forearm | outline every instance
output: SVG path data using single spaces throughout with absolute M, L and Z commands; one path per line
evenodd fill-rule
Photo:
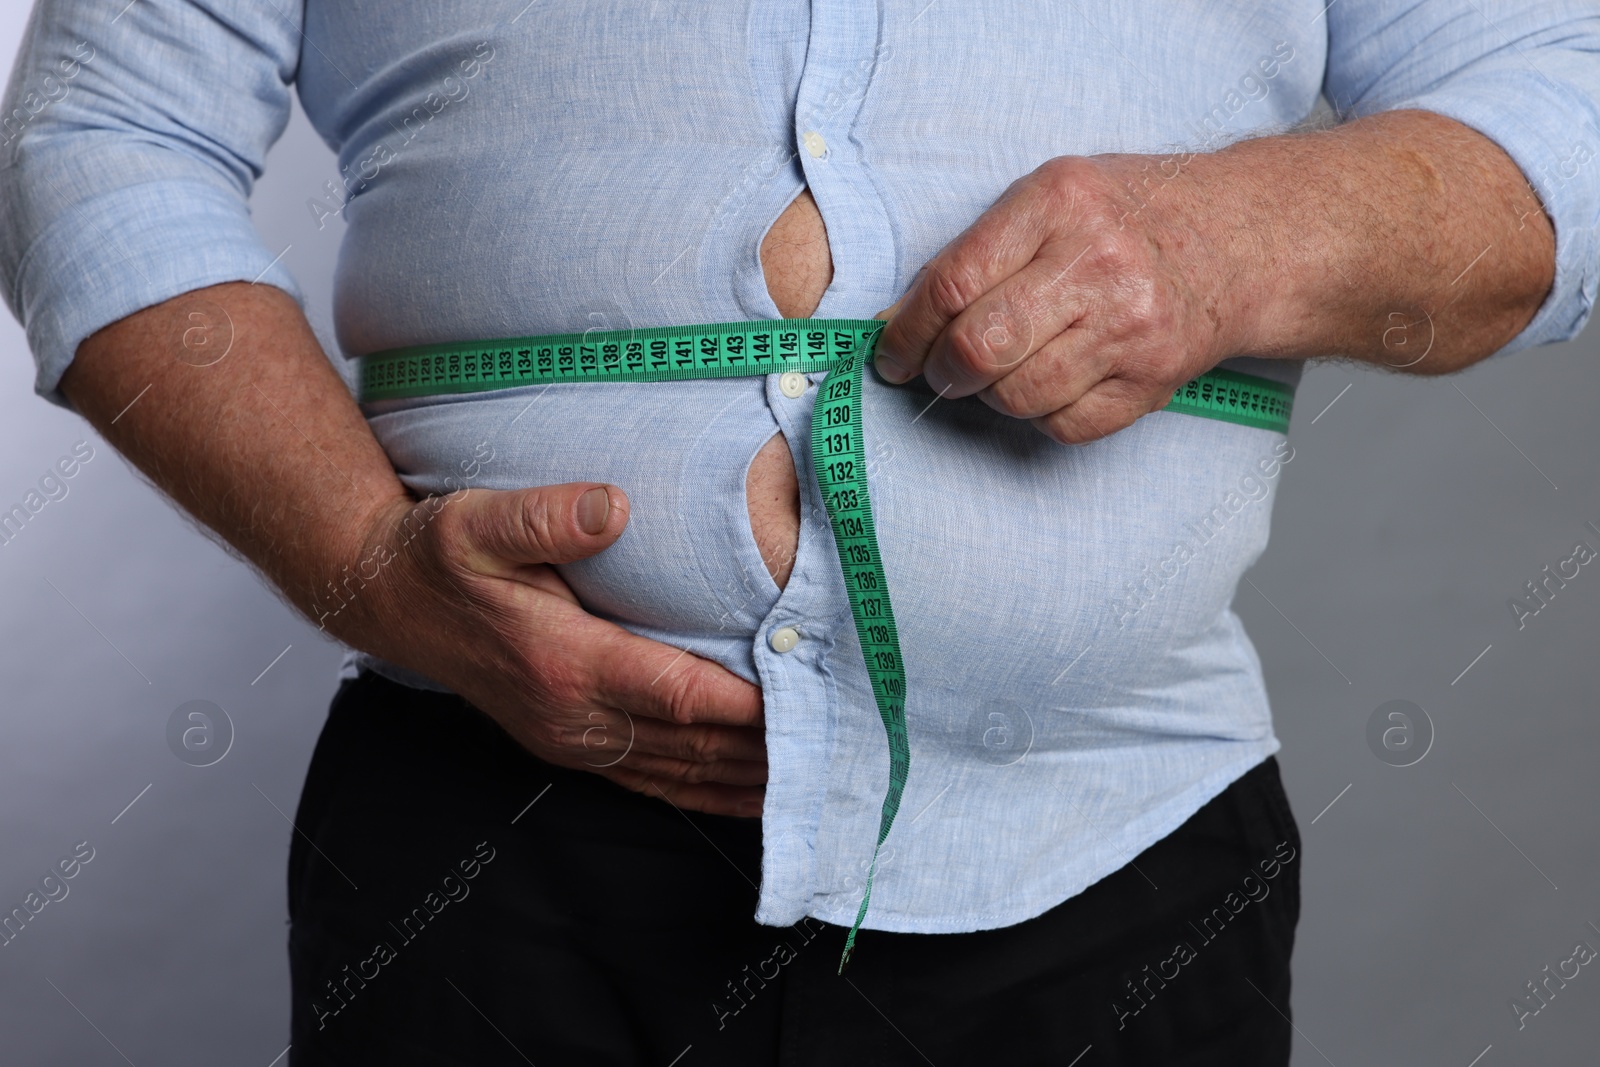
M 1552 226 L 1517 166 L 1494 142 L 1458 122 L 1425 111 L 1397 111 L 1364 118 L 1329 130 L 1260 138 L 1192 158 L 1176 172 L 1174 207 L 1228 272 L 1234 352 L 1271 357 L 1344 356 L 1423 375 L 1460 370 L 1500 349 L 1529 323 L 1552 287 L 1556 247 Z
M 196 290 L 143 310 L 102 329 L 83 341 L 60 384 L 64 393 L 95 428 L 188 513 L 213 530 L 262 571 L 294 605 L 335 635 L 353 642 L 362 611 L 343 611 L 336 583 L 363 558 L 363 545 L 379 516 L 402 506 L 410 498 L 292 297 L 272 286 L 231 283 Z

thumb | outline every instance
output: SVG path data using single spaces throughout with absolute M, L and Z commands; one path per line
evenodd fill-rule
M 492 573 L 504 569 L 504 564 L 546 564 L 572 562 L 596 554 L 612 544 L 620 535 L 628 520 L 628 498 L 618 486 L 588 482 L 578 482 L 516 490 L 471 490 L 458 502 L 456 516 L 467 553 Z

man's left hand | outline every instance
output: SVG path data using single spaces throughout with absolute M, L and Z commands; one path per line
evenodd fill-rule
M 905 297 L 877 317 L 889 319 L 877 348 L 876 365 L 883 378 L 898 384 L 921 374 L 943 398 L 975 395 L 1002 413 L 1027 420 L 1061 443 L 1082 443 L 1108 435 L 1167 404 L 1177 388 L 1232 354 L 1227 287 L 1230 273 L 1188 219 L 1183 201 L 1195 181 L 1187 174 L 1149 181 L 1163 161 L 1156 157 L 1122 155 L 1054 158 L 1010 186 L 995 204 L 925 266 Z M 1165 167 L 1176 172 L 1176 156 Z
M 978 396 L 997 411 L 1030 420 L 1055 441 L 1081 444 L 1113 433 L 1167 404 L 1176 388 L 1233 355 L 1286 359 L 1339 356 L 1416 375 L 1451 374 L 1502 348 L 1528 324 L 1553 288 L 1555 229 L 1516 163 L 1493 140 L 1453 119 L 1424 110 L 1404 109 L 1364 116 L 1328 129 L 1246 139 L 1215 152 L 1054 158 L 1012 184 L 991 208 L 929 262 L 900 301 L 876 317 L 888 320 L 876 351 L 881 375 L 899 383 L 921 374 L 944 397 Z

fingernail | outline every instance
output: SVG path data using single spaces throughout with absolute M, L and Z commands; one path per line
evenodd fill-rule
M 881 352 L 875 357 L 874 364 L 875 370 L 883 378 L 893 384 L 902 384 L 911 377 L 900 364 L 890 356 Z
M 577 504 L 577 516 L 580 527 L 588 534 L 599 534 L 604 530 L 609 515 L 610 505 L 607 490 L 601 486 L 582 493 Z

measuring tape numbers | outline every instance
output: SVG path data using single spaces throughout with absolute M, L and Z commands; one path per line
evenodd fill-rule
M 862 387 L 865 364 L 871 357 L 886 322 L 874 319 L 788 319 L 624 330 L 425 345 L 384 351 L 360 357 L 359 381 L 361 402 L 468 393 L 546 383 L 667 381 L 751 376 L 788 372 L 825 372 L 813 412 L 811 437 L 813 466 L 831 524 L 851 612 L 889 749 L 890 778 L 862 900 L 840 960 L 841 974 L 853 953 L 856 937 L 867 912 L 878 855 L 898 812 L 910 767 L 905 711 L 907 683 L 880 547 L 875 534 L 862 435 Z M 1180 387 L 1164 409 L 1286 434 L 1292 405 L 1293 388 L 1261 377 L 1215 368 Z

